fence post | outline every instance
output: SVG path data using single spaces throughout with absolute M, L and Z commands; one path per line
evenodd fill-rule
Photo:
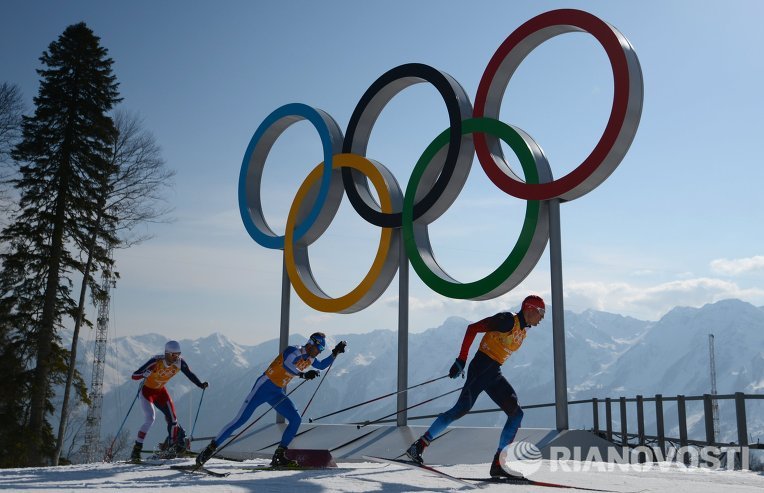
M 740 450 L 740 457 L 741 469 L 748 464 L 748 438 L 746 412 L 745 398 L 745 394 L 741 392 L 735 392 L 735 404 L 737 421 L 738 443 Z
M 622 444 L 624 447 L 628 447 L 627 417 L 626 406 L 626 397 L 620 397 L 620 418 L 621 424 Z
M 645 436 L 644 413 L 644 401 L 642 395 L 636 395 L 637 403 L 637 412 L 638 434 L 638 443 L 641 447 L 645 445 Z
M 596 434 L 598 434 L 600 430 L 599 429 L 599 418 L 598 405 L 598 401 L 597 397 L 592 399 L 593 409 L 592 407 L 593 415 L 593 429 Z
M 663 403 L 662 394 L 655 394 L 656 420 L 656 434 L 658 438 L 658 444 L 663 458 L 665 459 L 666 455 L 664 422 Z
M 709 446 L 713 446 L 716 440 L 714 433 L 713 416 L 713 409 L 712 396 L 709 394 L 703 394 L 704 409 L 705 425 L 706 441 Z
M 612 442 L 613 438 L 612 433 L 612 399 L 607 397 L 605 401 L 606 403 L 606 434 L 607 440 Z
M 680 444 L 680 449 L 684 450 L 683 456 L 685 464 L 689 464 L 690 459 L 687 450 L 688 440 L 686 414 L 686 404 L 684 395 L 677 395 L 677 406 L 679 426 Z

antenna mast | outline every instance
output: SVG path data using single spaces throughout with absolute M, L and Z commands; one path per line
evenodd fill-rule
M 711 396 L 717 396 L 717 387 L 716 374 L 715 361 L 714 338 L 714 334 L 709 334 L 709 360 L 710 368 L 711 390 Z M 720 439 L 720 427 L 718 401 L 716 399 L 712 399 L 712 410 L 714 434 L 717 443 Z
M 111 276 L 111 272 L 107 269 L 102 272 L 102 277 L 100 293 L 96 298 L 98 309 L 97 327 L 90 392 L 91 405 L 88 410 L 86 421 L 85 440 L 85 459 L 87 463 L 94 462 L 103 456 L 99 454 L 100 436 L 100 430 L 102 410 L 104 368 L 107 346 L 109 321 L 110 289 L 116 285 Z

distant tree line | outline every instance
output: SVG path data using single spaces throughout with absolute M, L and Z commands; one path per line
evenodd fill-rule
M 72 392 L 79 402 L 88 403 L 87 386 L 75 366 L 78 335 L 82 325 L 93 327 L 84 314 L 88 288 L 95 299 L 100 295 L 96 274 L 117 277 L 112 252 L 147 239 L 137 228 L 142 223 L 165 220 L 169 211 L 163 196 L 174 175 L 165 165 L 158 143 L 136 115 L 117 108 L 121 100 L 108 52 L 85 22 L 69 26 L 41 55 L 40 82 L 32 114 L 26 115 L 21 89 L 10 81 L 0 84 L 0 290 L 0 404 L 0 467 L 39 466 L 60 463 Z M 57 436 L 54 432 L 54 398 L 59 390 L 64 389 Z M 73 329 L 73 343 L 68 349 L 62 343 L 61 332 Z

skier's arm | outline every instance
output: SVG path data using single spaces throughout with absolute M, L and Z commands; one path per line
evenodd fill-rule
M 201 388 L 205 388 L 205 386 L 191 370 L 185 360 L 181 359 L 181 372 L 191 381 L 196 385 Z
M 137 370 L 132 374 L 131 378 L 134 380 L 140 380 L 148 376 L 154 368 L 156 362 L 156 358 L 152 357 Z
M 317 369 L 322 370 L 326 368 L 331 365 L 335 358 L 333 354 L 329 356 L 320 361 L 316 359 L 312 362 L 312 366 Z

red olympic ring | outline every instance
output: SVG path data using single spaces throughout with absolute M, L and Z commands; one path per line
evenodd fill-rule
M 507 167 L 498 139 L 494 136 L 478 133 L 474 137 L 476 153 L 485 173 L 498 188 L 515 197 L 527 200 L 546 200 L 558 198 L 567 201 L 580 197 L 597 187 L 613 172 L 625 155 L 634 137 L 641 115 L 643 94 L 642 77 L 639 61 L 628 40 L 612 26 L 587 12 L 571 9 L 561 9 L 542 14 L 527 21 L 507 37 L 492 57 L 481 79 L 475 99 L 474 116 L 499 119 L 501 100 L 511 77 L 518 66 L 529 53 L 543 42 L 557 35 L 574 31 L 584 31 L 594 36 L 604 48 L 611 64 L 614 80 L 613 104 L 607 125 L 599 141 L 586 159 L 577 167 L 565 176 L 547 183 L 529 184 L 506 174 L 502 169 Z

